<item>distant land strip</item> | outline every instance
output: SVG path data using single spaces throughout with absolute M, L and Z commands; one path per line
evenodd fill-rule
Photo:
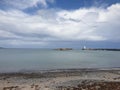
M 120 51 L 120 49 L 114 49 L 102 48 L 82 48 L 82 50 L 96 50 L 109 51 Z
M 71 48 L 56 48 L 58 49 L 53 49 L 56 50 L 63 51 L 70 50 L 74 50 Z

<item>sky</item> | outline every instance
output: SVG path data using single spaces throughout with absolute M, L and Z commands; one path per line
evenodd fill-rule
M 15 48 L 55 48 L 64 47 L 77 48 L 81 48 L 84 46 L 91 48 L 120 48 L 120 0 L 0 0 L 0 47 Z

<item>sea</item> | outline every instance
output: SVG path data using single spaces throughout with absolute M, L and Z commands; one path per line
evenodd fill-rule
M 61 69 L 68 69 L 85 68 L 115 68 L 120 67 L 120 51 L 103 51 L 81 50 L 70 50 L 62 51 L 50 49 L 0 49 L 0 72 L 14 72 L 25 71 L 40 70 L 44 70 Z

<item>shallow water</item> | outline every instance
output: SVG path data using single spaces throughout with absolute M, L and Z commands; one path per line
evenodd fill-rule
M 120 67 L 120 52 L 118 51 L 86 51 L 80 50 L 62 51 L 42 49 L 0 49 L 0 72 L 7 72 L 25 70 L 39 70 L 56 69 L 64 69 L 75 68 L 95 68 L 116 67 Z

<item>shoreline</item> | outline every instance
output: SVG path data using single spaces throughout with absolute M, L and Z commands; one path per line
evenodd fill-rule
M 51 72 L 58 72 L 67 71 L 65 72 L 74 71 L 105 71 L 103 70 L 107 71 L 116 70 L 120 70 L 120 67 L 100 67 L 96 68 L 65 68 L 51 69 L 43 69 L 37 70 L 39 69 L 35 70 L 29 70 L 25 69 L 16 71 L 7 71 L 3 72 L 5 71 L 0 71 L 0 74 L 7 73 L 5 74 L 14 73 L 38 73 Z
M 24 71 L 12 72 L 0 72 L 0 80 L 1 78 L 1 77 L 8 78 L 18 77 L 31 78 L 52 78 L 59 77 L 74 76 L 78 76 L 82 74 L 84 74 L 84 75 L 88 73 L 99 73 L 103 72 L 112 73 L 116 73 L 120 75 L 120 68 L 82 68 L 78 69 L 75 68 L 71 69 L 58 69 L 44 70 L 35 70 L 37 71 L 33 70 L 34 71 L 30 70 L 32 71 L 26 71 L 28 70 Z
M 108 89 L 109 88 L 112 85 L 118 88 L 120 88 L 117 86 L 120 86 L 120 68 L 113 68 L 105 69 L 107 68 L 102 69 L 98 68 L 92 69 L 85 68 L 83 69 L 62 69 L 50 70 L 39 72 L 38 71 L 32 72 L 26 72 L 8 73 L 0 73 L 0 90 L 83 90 L 79 88 L 81 88 L 85 87 L 89 88 L 96 87 L 96 85 L 100 87 L 101 86 L 106 85 Z M 93 90 L 91 89 L 84 89 L 85 90 Z M 120 89 L 113 89 L 114 90 L 120 90 Z M 94 90 L 99 90 L 97 89 L 93 89 Z M 106 90 L 108 90 L 107 89 L 103 89 Z M 109 89 L 109 90 L 113 90 L 111 89 Z

